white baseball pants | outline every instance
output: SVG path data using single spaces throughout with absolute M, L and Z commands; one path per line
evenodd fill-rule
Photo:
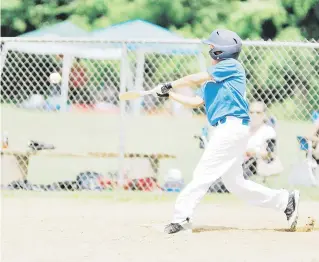
M 182 190 L 177 199 L 172 223 L 178 223 L 183 221 L 187 218 L 192 218 L 194 210 L 202 198 L 207 192 L 212 183 L 221 177 L 227 189 L 232 193 L 236 195 L 243 200 L 255 205 L 284 211 L 288 203 L 288 198 L 289 192 L 286 190 L 274 190 L 266 187 L 244 178 L 243 173 L 242 165 L 249 136 L 249 127 L 242 124 L 242 120 L 234 117 L 228 117 L 226 122 L 217 126 L 214 131 L 198 164 L 194 171 L 192 181 Z

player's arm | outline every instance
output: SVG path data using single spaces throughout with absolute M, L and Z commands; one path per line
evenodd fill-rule
M 159 93 L 157 93 L 159 97 L 164 97 L 168 98 L 169 97 L 173 100 L 182 104 L 186 107 L 194 108 L 199 107 L 204 104 L 204 100 L 200 97 L 198 96 L 190 97 L 192 96 L 186 96 L 170 91 L 174 88 L 192 87 L 196 87 L 206 82 L 207 81 L 212 80 L 212 77 L 206 72 L 200 72 L 198 73 L 189 75 L 181 78 L 170 83 L 167 83 L 161 86 L 159 86 Z
M 170 83 L 172 88 L 191 87 L 195 87 L 199 85 L 201 85 L 208 81 L 221 82 L 226 80 L 232 77 L 237 76 L 242 74 L 238 69 L 237 64 L 231 61 L 225 61 L 227 62 L 219 63 L 208 68 L 207 71 L 194 74 L 186 76 L 180 79 L 174 81 Z
M 174 88 L 192 87 L 193 88 L 206 82 L 206 81 L 213 80 L 213 78 L 206 72 L 199 72 L 199 73 L 188 75 L 172 82 L 162 84 L 156 87 L 157 93 L 157 94 L 162 95 L 167 94 Z
M 227 61 L 223 63 L 219 63 L 208 68 L 207 72 L 201 72 L 194 74 L 188 75 L 172 82 L 167 83 L 159 86 L 157 88 L 159 91 L 156 93 L 163 94 L 167 94 L 171 89 L 176 88 L 191 87 L 195 87 L 203 84 L 208 81 L 221 82 L 234 76 L 242 74 L 238 71 L 237 64 L 232 62 L 227 62 Z
M 206 72 L 199 72 L 199 73 L 188 75 L 172 82 L 171 83 L 172 88 L 194 87 L 196 87 L 199 85 L 201 85 L 207 81 L 212 80 L 212 77 Z
M 204 101 L 201 97 L 197 96 L 192 97 L 190 96 L 185 96 L 181 94 L 176 93 L 171 91 L 170 93 L 169 91 L 169 97 L 173 100 L 182 104 L 186 107 L 194 108 L 199 107 L 202 105 L 203 105 Z

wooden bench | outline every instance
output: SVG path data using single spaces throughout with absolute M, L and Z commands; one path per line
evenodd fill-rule
M 17 149 L 5 148 L 0 151 L 3 164 L 4 165 L 8 164 L 8 161 L 3 161 L 4 160 L 3 156 L 11 156 L 11 165 L 14 159 L 16 163 L 15 172 L 20 171 L 20 179 L 27 179 L 28 175 L 29 163 L 30 157 L 35 156 L 45 156 L 58 158 L 65 157 L 88 158 L 118 158 L 122 156 L 118 153 L 106 152 L 86 152 L 82 153 L 72 152 L 66 152 L 54 150 L 43 150 L 37 151 L 29 149 Z M 151 167 L 157 179 L 159 172 L 160 164 L 160 160 L 165 159 L 174 159 L 177 157 L 169 154 L 161 153 L 148 154 L 142 153 L 125 153 L 122 157 L 131 159 L 136 158 L 141 158 L 148 159 Z

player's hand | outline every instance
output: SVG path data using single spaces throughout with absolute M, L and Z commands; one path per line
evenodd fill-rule
M 157 96 L 160 98 L 169 98 L 169 93 L 163 94 L 157 93 Z
M 163 83 L 165 84 L 161 84 L 156 87 L 157 91 L 156 93 L 159 98 L 168 98 L 169 96 L 169 92 L 171 91 L 172 87 L 171 83 Z

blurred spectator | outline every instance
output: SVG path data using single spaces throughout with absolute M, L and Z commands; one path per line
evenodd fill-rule
M 105 85 L 105 89 L 98 92 L 95 94 L 96 101 L 94 106 L 95 110 L 100 111 L 112 113 L 119 113 L 120 111 L 120 109 L 118 105 L 117 94 L 117 90 L 106 86 Z
M 22 108 L 31 109 L 44 109 L 46 102 L 45 104 L 45 99 L 43 95 L 37 94 L 31 94 L 28 99 L 24 100 L 20 105 Z
M 319 110 L 315 111 L 314 111 L 311 117 L 313 122 L 314 122 L 315 126 L 317 123 L 319 126 Z
M 319 120 L 317 119 L 314 124 L 313 130 L 312 131 L 310 135 L 305 137 L 310 141 L 311 141 L 312 149 L 312 157 L 316 162 L 318 166 L 319 164 Z
M 291 183 L 295 185 L 312 186 L 319 186 L 319 124 L 318 119 L 314 119 L 314 126 L 309 136 L 297 136 L 300 145 L 300 149 L 306 152 L 306 158 L 300 162 L 295 164 L 292 169 L 292 172 L 289 179 Z
M 104 84 L 103 89 L 101 92 L 103 101 L 117 105 L 119 104 L 119 99 L 118 97 L 119 93 L 119 89 L 116 85 L 111 79 L 107 78 L 104 80 Z
M 314 144 L 313 143 L 314 148 L 314 158 L 316 159 L 318 166 L 319 164 L 319 120 L 318 118 L 316 125 L 315 124 L 314 140 L 313 138 Z
M 266 107 L 264 103 L 256 101 L 258 102 L 253 102 L 250 106 L 250 115 L 251 119 L 250 132 L 250 136 L 247 147 L 244 165 L 244 176 L 247 178 L 254 175 L 260 175 L 265 177 L 277 174 L 281 172 L 283 168 L 281 163 L 279 159 L 276 155 L 276 132 L 273 126 L 270 125 L 266 115 Z
M 70 83 L 69 92 L 69 98 L 72 103 L 85 103 L 85 104 L 90 102 L 90 94 L 86 88 L 85 87 L 86 84 L 88 80 L 88 78 L 86 70 L 80 62 L 80 58 L 76 58 L 76 60 L 72 68 L 71 69 L 70 76 L 70 80 L 69 85 Z

